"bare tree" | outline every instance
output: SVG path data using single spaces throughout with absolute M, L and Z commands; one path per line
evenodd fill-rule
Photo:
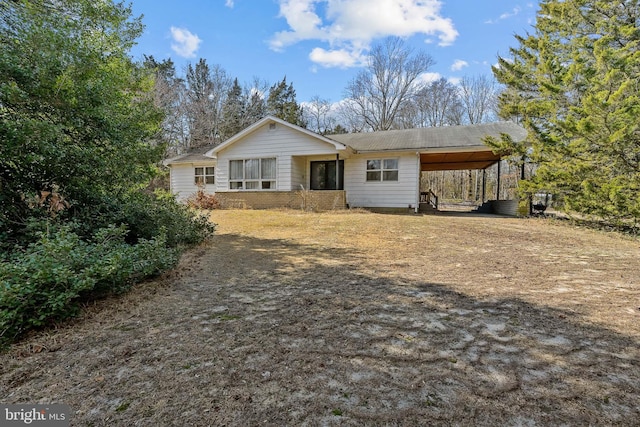
M 397 37 L 391 37 L 386 39 L 384 43 L 376 45 L 371 49 L 366 68 L 359 73 L 348 85 L 345 91 L 345 96 L 351 101 L 345 104 L 349 115 L 356 116 L 363 121 L 368 129 L 374 131 L 391 129 L 396 121 L 396 117 L 406 104 L 423 85 L 418 78 L 434 64 L 434 60 L 428 54 L 421 52 L 414 54 L 413 50 L 407 46 L 403 40 Z
M 479 75 L 474 77 L 465 76 L 460 83 L 460 99 L 464 107 L 466 119 L 470 124 L 481 123 L 493 120 L 495 117 L 496 106 L 498 93 L 496 81 L 492 77 L 485 75 Z
M 185 118 L 186 104 L 185 81 L 177 76 L 174 64 L 171 59 L 165 59 L 160 63 L 152 56 L 145 56 L 143 63 L 145 67 L 153 72 L 155 77 L 154 82 L 154 104 L 162 110 L 164 114 L 160 132 L 158 135 L 158 142 L 163 143 L 167 146 L 165 156 L 169 157 L 181 153 L 188 148 L 189 138 L 189 130 Z
M 304 111 L 305 121 L 309 129 L 320 134 L 325 134 L 331 131 L 335 126 L 335 118 L 330 115 L 331 109 L 331 103 L 329 100 L 321 98 L 317 95 L 314 95 L 308 103 L 304 103 Z
M 341 126 L 343 126 L 347 131 L 347 133 L 355 133 L 367 131 L 367 125 L 361 115 L 354 114 L 354 112 L 357 108 L 352 100 L 348 99 L 341 100 L 336 109 L 336 115 Z
M 416 94 L 414 102 L 417 112 L 417 127 L 430 127 L 462 124 L 462 104 L 458 94 L 458 88 L 452 83 L 443 78 L 434 81 L 427 86 L 423 88 Z

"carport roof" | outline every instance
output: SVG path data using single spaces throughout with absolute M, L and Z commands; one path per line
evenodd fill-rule
M 516 142 L 522 142 L 527 136 L 526 130 L 517 124 L 510 122 L 498 122 L 493 123 L 459 126 L 437 127 L 358 133 L 329 135 L 328 137 L 351 147 L 360 153 L 374 153 L 400 151 L 414 151 L 420 154 L 421 171 L 453 170 L 484 169 L 500 161 L 500 156 L 492 152 L 491 148 L 484 144 L 483 139 L 488 136 L 500 138 L 502 134 L 507 134 Z
M 434 127 L 411 129 L 329 135 L 328 137 L 351 147 L 359 152 L 396 151 L 414 150 L 421 152 L 430 151 L 434 152 L 468 150 L 490 150 L 482 141 L 484 137 L 490 136 L 500 138 L 501 134 L 508 134 L 516 143 L 524 140 L 527 134 L 525 129 L 513 122 L 498 122 L 492 123 L 458 126 Z

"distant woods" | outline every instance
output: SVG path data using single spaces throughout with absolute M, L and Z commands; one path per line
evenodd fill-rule
M 209 65 L 205 59 L 201 59 L 195 64 L 189 64 L 182 75 L 178 73 L 172 60 L 168 59 L 159 62 L 152 56 L 145 56 L 143 66 L 155 73 L 154 99 L 156 106 L 162 110 L 164 114 L 160 132 L 156 139 L 167 147 L 166 156 L 178 154 L 190 149 L 220 143 L 269 114 L 300 126 L 305 126 L 301 105 L 297 103 L 295 90 L 292 83 L 287 83 L 286 75 L 279 83 L 271 85 L 257 78 L 249 83 L 240 84 L 237 78 L 233 78 L 219 65 Z

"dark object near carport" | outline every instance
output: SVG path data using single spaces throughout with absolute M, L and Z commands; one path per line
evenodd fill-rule
M 532 214 L 535 215 L 544 215 L 544 213 L 547 207 L 545 204 L 541 203 L 536 203 L 532 205 Z

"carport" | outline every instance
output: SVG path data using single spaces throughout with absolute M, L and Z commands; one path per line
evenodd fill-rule
M 415 152 L 419 159 L 420 172 L 432 171 L 477 170 L 483 170 L 483 201 L 486 197 L 486 169 L 497 163 L 499 169 L 501 157 L 493 152 L 484 142 L 485 137 L 492 137 L 500 139 L 502 135 L 507 135 L 515 142 L 523 141 L 526 137 L 526 130 L 517 124 L 510 122 L 491 123 L 457 126 L 435 127 L 348 134 L 330 136 L 355 149 L 358 153 L 387 151 L 388 152 Z M 419 182 L 416 191 L 417 206 L 426 208 L 429 204 L 437 209 L 437 196 L 429 191 L 420 191 Z M 498 181 L 501 173 L 497 173 Z M 498 194 L 495 199 L 500 199 Z

